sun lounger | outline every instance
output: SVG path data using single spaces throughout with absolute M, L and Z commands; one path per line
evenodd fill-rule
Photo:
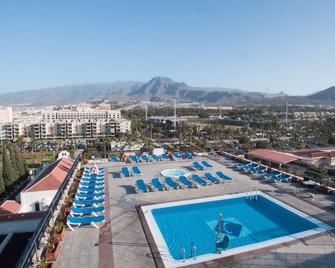
M 138 163 L 139 163 L 139 160 L 137 156 L 135 155 L 131 155 L 130 157 L 133 162 Z
M 176 182 L 171 179 L 173 178 L 167 177 L 166 176 L 165 181 L 168 185 L 169 187 L 175 189 L 179 189 L 180 187 Z
M 68 216 L 67 221 L 67 226 L 72 230 L 70 231 L 74 231 L 73 227 L 71 226 L 76 226 L 87 225 L 92 224 L 95 228 L 99 229 L 99 227 L 95 224 L 98 223 L 106 221 L 104 216 L 98 216 L 80 217 L 76 217 Z
M 213 166 L 206 161 L 202 161 L 202 163 L 201 161 L 202 165 L 208 168 L 212 168 Z
M 160 161 L 159 157 L 155 154 L 151 154 L 153 155 L 151 156 L 153 161 Z
M 271 179 L 279 176 L 280 174 L 280 172 L 276 171 L 275 171 L 271 173 L 267 173 L 260 175 L 266 178 L 270 178 Z
M 149 159 L 147 155 L 142 155 L 141 157 L 143 162 L 149 162 Z
M 140 179 L 136 181 L 136 184 L 139 190 L 143 192 L 149 192 L 149 188 L 148 187 L 145 183 L 143 179 Z
M 271 177 L 270 179 L 275 182 L 290 182 L 292 177 L 293 176 L 287 175 L 279 175 L 281 176 Z
M 153 178 L 152 180 L 152 184 L 157 190 L 161 191 L 165 190 L 165 189 L 164 185 L 160 182 L 158 178 Z
M 248 163 L 238 163 L 233 166 L 237 168 L 239 169 L 242 169 L 246 167 L 251 165 L 251 162 L 246 162 Z
M 98 199 L 82 200 L 74 199 L 73 201 L 73 205 L 77 207 L 92 206 L 96 205 L 100 205 L 104 204 L 105 200 L 103 199 Z
M 200 170 L 204 170 L 204 167 L 203 166 L 198 163 L 200 162 L 193 162 L 193 166 L 197 169 Z
M 100 182 L 104 182 L 104 178 L 85 178 L 87 177 L 83 178 L 79 181 L 83 182 L 90 183 Z
M 198 175 L 197 174 L 193 174 L 192 177 L 193 180 L 203 186 L 207 186 L 205 185 L 209 184 Z
M 99 186 L 97 187 L 101 186 L 104 186 L 104 182 L 92 182 L 94 183 L 90 182 L 80 182 L 79 185 L 80 187 L 84 187 L 89 188 Z
M 142 175 L 141 171 L 140 171 L 139 167 L 135 166 L 131 168 L 133 169 L 132 170 L 135 175 Z
M 131 175 L 130 171 L 129 171 L 128 167 L 122 167 L 121 169 L 121 173 L 126 177 L 130 177 Z
M 77 199 L 85 200 L 87 199 L 91 199 L 104 198 L 105 194 L 103 193 L 77 193 L 75 197 Z
M 186 152 L 186 153 L 183 154 L 182 157 L 188 159 L 192 159 L 193 157 L 191 153 Z
M 232 181 L 232 178 L 226 175 L 222 172 L 221 171 L 217 171 L 216 174 L 218 176 L 225 181 Z
M 82 208 L 74 207 L 75 206 L 71 207 L 70 215 L 74 217 L 76 216 L 80 216 L 94 214 L 92 215 L 98 216 L 94 213 L 103 212 L 104 212 L 105 208 L 103 206 L 97 207 L 92 207 Z
M 206 179 L 207 179 L 213 183 L 215 184 L 219 184 L 220 182 L 219 180 L 210 173 L 205 173 L 204 175 Z
M 77 193 L 85 193 L 83 194 L 87 193 L 85 194 L 92 193 L 100 193 L 104 192 L 104 188 L 103 187 L 101 188 L 86 188 L 80 187 L 77 189 Z
M 175 152 L 174 151 L 173 156 L 176 160 L 178 160 L 182 159 L 181 155 L 177 152 Z
M 184 176 L 180 176 L 179 179 L 179 181 L 183 184 L 188 188 L 192 188 L 196 186 Z
M 113 156 L 111 157 L 111 161 L 116 162 L 120 162 L 120 158 Z
M 170 160 L 169 156 L 166 154 L 162 154 L 161 157 L 163 160 Z

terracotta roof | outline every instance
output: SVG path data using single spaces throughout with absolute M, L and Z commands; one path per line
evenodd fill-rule
M 57 190 L 60 186 L 68 173 L 74 162 L 73 161 L 69 159 L 63 158 L 64 159 L 59 159 L 54 162 L 48 166 L 38 178 L 32 182 L 32 183 L 24 192 L 46 191 L 47 190 Z
M 331 151 L 317 150 L 312 150 L 308 151 L 303 151 L 293 152 L 293 154 L 298 156 L 301 157 L 306 157 L 310 158 L 319 157 L 334 157 L 335 155 L 335 151 Z
M 14 214 L 18 212 L 21 207 L 21 204 L 14 200 L 7 200 L 3 202 L 0 207 L 0 214 Z
M 273 162 L 277 163 L 282 164 L 288 163 L 299 159 L 299 157 L 290 153 L 286 153 L 273 150 L 263 149 L 257 149 L 250 152 L 249 151 L 249 155 L 262 159 Z

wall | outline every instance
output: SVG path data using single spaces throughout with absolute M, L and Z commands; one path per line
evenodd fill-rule
M 22 206 L 20 210 L 20 213 L 31 212 L 35 211 L 35 203 L 39 201 L 41 210 L 46 210 L 48 206 L 51 202 L 55 195 L 57 191 L 55 190 L 50 190 L 48 191 L 28 192 L 21 192 L 20 197 L 21 204 Z

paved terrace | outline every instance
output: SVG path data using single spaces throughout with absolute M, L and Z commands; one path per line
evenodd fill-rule
M 194 189 L 171 190 L 164 192 L 155 192 L 135 194 L 133 186 L 138 177 L 126 178 L 121 178 L 120 169 L 125 163 L 104 163 L 106 176 L 108 183 L 110 210 L 110 222 L 106 214 L 106 221 L 99 230 L 91 227 L 84 227 L 78 228 L 73 232 L 67 230 L 55 267 L 107 267 L 103 264 L 109 263 L 108 267 L 124 268 L 131 267 L 141 267 L 145 268 L 156 267 L 153 257 L 136 210 L 135 205 L 149 204 L 220 195 L 231 193 L 250 191 L 251 188 L 260 190 L 330 225 L 335 226 L 335 199 L 333 195 L 329 196 L 315 193 L 313 199 L 294 184 L 276 184 L 267 182 L 257 176 L 251 176 L 243 174 L 231 168 L 233 161 L 217 156 L 212 156 L 208 161 L 214 165 L 213 171 L 220 170 L 233 178 L 233 182 Z M 245 254 L 241 257 L 229 260 L 215 261 L 195 265 L 191 268 L 219 267 L 334 267 L 335 259 L 335 236 L 332 232 L 312 238 L 299 240 L 296 244 L 285 245 L 269 250 L 263 250 L 256 254 Z M 200 175 L 204 173 L 192 169 L 192 161 L 187 160 L 179 161 L 162 161 L 158 163 L 140 163 L 139 166 L 143 174 L 142 178 L 148 183 L 152 177 L 160 177 L 159 172 L 168 168 L 184 167 Z M 105 229 L 111 227 L 111 234 Z

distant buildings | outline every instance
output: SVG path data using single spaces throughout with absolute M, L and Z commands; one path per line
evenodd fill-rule
M 105 136 L 113 136 L 119 134 L 131 133 L 131 121 L 122 118 L 120 110 L 101 109 L 106 107 L 99 107 L 94 109 L 86 105 L 82 105 L 68 107 L 64 109 L 47 108 L 36 112 L 37 110 L 19 114 L 13 119 L 11 108 L 6 108 L 0 109 L 0 140 L 14 140 L 21 136 L 32 137 L 39 140 L 50 139 L 94 138 Z

